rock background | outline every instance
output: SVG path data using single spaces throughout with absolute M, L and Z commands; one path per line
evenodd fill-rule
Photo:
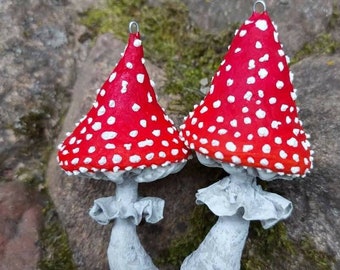
M 87 212 L 94 199 L 114 194 L 114 185 L 105 182 L 66 176 L 56 165 L 54 151 L 50 147 L 58 144 L 64 137 L 65 132 L 72 130 L 75 122 L 87 111 L 95 96 L 95 89 L 100 86 L 119 58 L 126 41 L 120 41 L 110 34 L 101 35 L 94 41 L 80 38 L 87 31 L 79 22 L 79 13 L 93 6 L 93 1 L 69 0 L 38 0 L 20 1 L 0 0 L 0 206 L 0 270 L 38 269 L 37 265 L 42 253 L 39 243 L 39 231 L 43 223 L 42 209 L 46 204 L 46 190 L 50 195 L 56 207 L 60 220 L 67 232 L 75 263 L 78 269 L 107 269 L 106 250 L 109 239 L 111 225 L 101 226 L 90 219 Z M 298 103 L 306 131 L 311 134 L 311 142 L 315 151 L 315 169 L 308 177 L 291 182 L 279 181 L 268 187 L 293 201 L 295 208 L 292 217 L 285 222 L 289 236 L 298 243 L 306 233 L 318 249 L 336 259 L 332 269 L 340 269 L 340 223 L 339 219 L 340 203 L 340 95 L 340 52 L 338 48 L 330 55 L 314 55 L 306 57 L 292 66 L 295 77 L 295 86 L 299 89 Z M 155 225 L 141 224 L 138 229 L 145 248 L 153 258 L 158 258 L 174 238 L 185 234 L 194 205 L 194 195 L 197 189 L 207 186 L 220 178 L 221 171 L 202 167 L 194 158 L 180 173 L 152 183 L 140 185 L 140 195 L 145 196 L 157 196 L 166 200 L 165 219 Z M 267 9 L 279 27 L 279 31 L 286 53 L 293 55 L 301 50 L 305 43 L 313 42 L 320 34 L 326 34 L 340 43 L 339 1 L 314 1 L 271 1 L 267 0 Z M 192 22 L 201 28 L 215 33 L 231 25 L 243 22 L 250 14 L 252 7 L 245 1 L 226 1 L 182 0 L 187 3 Z M 162 105 L 167 108 L 168 98 L 161 93 L 162 85 L 167 79 L 164 72 L 148 61 L 148 72 L 156 83 Z M 278 262 L 276 269 L 308 269 L 297 265 Z M 149 5 L 160 5 L 162 1 L 148 0 Z M 96 5 L 102 6 L 104 1 L 96 1 Z M 15 260 L 10 256 L 14 251 L 16 255 Z M 161 269 L 175 269 L 169 266 Z

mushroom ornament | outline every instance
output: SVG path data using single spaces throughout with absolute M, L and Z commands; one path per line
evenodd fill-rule
M 280 220 L 288 217 L 292 210 L 292 203 L 281 196 L 264 191 L 256 182 L 257 177 L 269 181 L 279 178 L 288 179 L 305 176 L 312 167 L 312 151 L 308 140 L 309 136 L 304 132 L 295 102 L 297 95 L 292 83 L 293 77 L 288 65 L 289 59 L 285 55 L 278 38 L 278 33 L 267 12 L 264 1 L 256 1 L 252 14 L 238 30 L 219 68 L 212 80 L 210 90 L 200 104 L 196 106 L 183 123 L 180 134 L 188 147 L 196 152 L 200 162 L 206 166 L 223 168 L 229 175 L 211 186 L 198 190 L 196 196 L 198 204 L 206 204 L 213 213 L 219 217 L 217 222 L 197 249 L 184 260 L 181 270 L 208 269 L 232 270 L 239 269 L 242 251 L 248 234 L 250 220 L 260 220 L 264 228 L 269 228 Z M 258 4 L 262 4 L 264 9 L 260 12 L 256 11 Z
M 158 103 L 153 87 L 144 64 L 143 49 L 138 24 L 131 21 L 128 44 L 120 60 L 103 85 L 98 91 L 96 99 L 88 113 L 80 121 L 59 147 L 58 156 L 59 165 L 68 175 L 80 175 L 91 178 L 112 181 L 116 184 L 115 196 L 97 199 L 90 211 L 90 216 L 99 223 L 104 225 L 108 224 L 111 220 L 115 220 L 108 249 L 108 256 L 110 269 L 121 270 L 157 269 L 141 244 L 136 233 L 136 227 L 144 216 L 148 223 L 155 223 L 163 218 L 164 200 L 152 197 L 139 198 L 137 193 L 138 183 L 149 182 L 165 177 L 182 169 L 188 157 L 188 151 L 181 139 L 172 121 L 165 113 Z

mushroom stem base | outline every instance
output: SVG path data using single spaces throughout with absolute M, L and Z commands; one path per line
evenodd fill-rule
M 241 213 L 238 213 L 232 216 L 221 216 L 200 245 L 196 251 L 195 251 L 186 258 L 181 266 L 181 270 L 198 270 L 196 269 L 213 270 L 219 269 L 228 270 L 236 270 L 240 269 L 240 264 L 242 253 L 248 233 L 250 222 L 243 219 Z
M 130 219 L 122 219 L 118 218 L 115 221 L 112 231 L 109 245 L 107 253 L 108 255 L 110 270 L 157 270 L 152 261 L 150 257 L 146 252 L 143 247 L 140 241 L 136 232 L 136 227 Z

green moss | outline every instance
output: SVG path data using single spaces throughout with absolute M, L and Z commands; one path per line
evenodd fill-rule
M 68 239 L 66 234 L 64 230 L 60 224 L 56 211 L 52 203 L 48 202 L 46 207 L 44 209 L 44 225 L 42 230 L 40 233 L 40 240 L 39 244 L 41 248 L 42 252 L 42 258 L 39 263 L 39 270 L 53 270 L 60 269 L 75 270 L 76 268 L 73 262 L 72 253 L 69 247 L 68 243 Z
M 173 240 L 169 248 L 163 252 L 163 255 L 156 261 L 160 265 L 171 265 L 177 267 L 179 267 L 186 256 L 187 256 L 196 249 L 203 240 L 210 229 L 217 220 L 217 217 L 213 215 L 207 207 L 205 205 L 201 206 L 196 206 L 194 209 L 190 219 L 188 231 L 180 237 Z
M 291 269 L 309 269 L 312 264 L 314 270 L 330 270 L 335 259 L 330 255 L 316 249 L 315 245 L 310 238 L 306 236 L 300 241 L 296 242 L 289 238 L 284 222 L 277 223 L 273 228 L 266 230 L 262 228 L 259 222 L 252 222 L 250 228 L 248 240 L 243 254 L 241 270 L 283 269 L 287 269 L 288 266 Z
M 232 34 L 235 30 L 235 26 L 231 27 L 226 33 L 214 34 L 210 34 L 193 26 L 190 21 L 187 7 L 180 0 L 166 1 L 158 6 L 152 7 L 148 6 L 141 0 L 132 2 L 125 0 L 119 2 L 111 0 L 109 0 L 106 7 L 102 9 L 92 9 L 82 14 L 81 22 L 87 26 L 90 32 L 90 36 L 94 37 L 101 33 L 110 32 L 126 41 L 128 33 L 127 28 L 129 21 L 136 20 L 140 25 L 140 30 L 144 40 L 144 47 L 146 58 L 165 70 L 167 79 L 163 91 L 168 94 L 176 95 L 180 97 L 170 105 L 170 110 L 185 114 L 202 98 L 203 94 L 199 91 L 200 87 L 200 80 L 204 78 L 210 79 L 217 67 L 220 63 L 230 41 Z

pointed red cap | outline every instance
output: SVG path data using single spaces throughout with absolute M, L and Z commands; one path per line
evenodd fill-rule
M 154 90 L 146 69 L 144 65 L 143 50 L 139 32 L 130 33 L 129 41 L 123 56 L 109 77 L 98 91 L 96 100 L 88 113 L 59 147 L 58 157 L 60 166 L 67 172 L 77 174 L 81 172 L 112 171 L 127 170 L 138 168 L 165 166 L 171 163 L 184 162 L 188 156 L 188 151 L 183 143 L 179 138 L 178 132 L 169 118 L 158 104 Z
M 267 12 L 258 13 L 254 11 L 252 15 L 240 28 L 237 32 L 226 55 L 213 79 L 210 90 L 203 101 L 189 114 L 181 128 L 181 135 L 189 148 L 220 161 L 243 166 L 264 169 L 282 174 L 298 176 L 307 174 L 312 165 L 310 145 L 298 116 L 298 109 L 295 104 L 296 92 L 292 84 L 293 76 L 289 69 L 286 56 L 278 39 L 278 34 Z

